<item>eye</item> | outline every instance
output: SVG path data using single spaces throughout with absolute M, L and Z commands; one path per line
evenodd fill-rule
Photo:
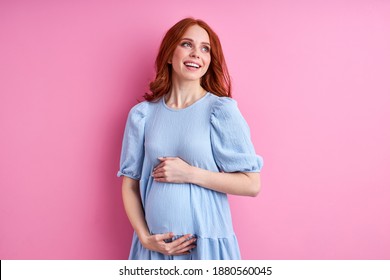
M 181 47 L 182 46 L 186 48 L 191 48 L 192 46 L 192 44 L 190 42 L 186 41 L 185 41 L 181 43 Z
M 208 46 L 202 46 L 201 50 L 203 50 L 201 51 L 207 53 L 210 52 L 210 47 Z

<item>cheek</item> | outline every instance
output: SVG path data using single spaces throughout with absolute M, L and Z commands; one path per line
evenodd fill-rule
M 210 65 L 211 59 L 211 57 L 208 57 L 206 60 L 207 65 Z
M 172 56 L 172 58 L 180 59 L 184 57 L 186 54 L 186 53 L 185 49 L 178 47 L 177 47 L 174 52 Z
M 204 62 L 208 64 L 210 64 L 211 60 L 211 54 L 207 54 L 209 55 L 205 55 L 204 58 Z
M 211 57 L 206 57 L 206 59 L 205 57 L 203 61 L 205 66 L 207 66 L 207 68 L 208 68 L 211 62 Z
M 174 63 L 178 61 L 178 57 L 176 51 L 172 56 L 170 61 L 171 61 L 172 64 L 176 64 Z

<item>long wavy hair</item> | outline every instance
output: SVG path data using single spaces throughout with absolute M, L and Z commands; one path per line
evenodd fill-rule
M 191 18 L 184 18 L 169 29 L 162 40 L 155 63 L 156 77 L 149 85 L 150 93 L 145 93 L 144 98 L 148 101 L 155 101 L 170 91 L 172 84 L 172 65 L 167 62 L 172 58 L 172 57 L 175 50 L 187 29 L 193 25 L 197 25 L 205 29 L 209 36 L 211 48 L 211 60 L 208 70 L 202 78 L 200 84 L 206 90 L 218 96 L 224 96 L 231 97 L 231 81 L 230 77 L 223 53 L 221 43 L 216 33 L 202 20 Z

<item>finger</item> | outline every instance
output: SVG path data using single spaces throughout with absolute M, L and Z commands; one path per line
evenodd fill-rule
M 167 171 L 166 169 L 168 169 L 164 166 L 160 167 L 159 167 L 153 170 L 152 173 L 152 174 L 159 173 Z
M 168 243 L 165 249 L 169 255 L 181 255 L 188 254 L 190 250 L 196 247 L 196 244 L 193 243 L 196 241 L 196 238 L 190 238 L 194 235 L 190 234 L 181 237 L 173 241 Z
M 158 241 L 162 241 L 173 238 L 175 236 L 174 233 L 170 232 L 169 233 L 159 234 L 154 235 L 156 236 L 156 240 Z
M 157 175 L 162 176 L 160 175 L 164 173 L 167 171 L 163 168 L 158 168 L 160 169 L 157 169 L 152 172 L 152 176 L 156 176 Z
M 189 250 L 196 247 L 195 241 L 189 241 L 187 242 L 186 242 L 179 246 L 175 248 L 173 248 L 171 249 L 175 252 L 180 252 Z
M 190 238 L 194 235 L 190 234 L 187 234 L 177 239 L 171 243 L 173 246 L 178 248 L 179 249 L 183 248 L 189 245 L 190 244 L 194 243 L 196 240 L 196 238 Z
M 196 248 L 196 238 L 193 238 L 189 240 L 182 243 L 180 246 L 184 246 L 183 248 L 195 246 Z
M 187 255 L 191 253 L 191 250 L 195 248 L 197 246 L 191 246 L 186 248 L 185 248 L 179 251 L 177 251 L 171 255 Z
M 152 170 L 155 171 L 163 167 L 165 164 L 164 162 L 160 163 Z
M 191 250 L 196 247 L 196 244 L 192 243 L 194 242 L 192 241 L 189 243 L 186 242 L 179 246 L 175 248 L 171 248 L 172 253 L 175 254 L 179 254 L 187 252 Z
M 153 171 L 153 172 L 160 171 L 166 171 L 166 170 L 169 165 L 165 162 L 161 163 L 154 168 Z
M 152 176 L 155 178 L 161 178 L 165 177 L 165 171 L 158 171 L 153 173 L 152 172 Z

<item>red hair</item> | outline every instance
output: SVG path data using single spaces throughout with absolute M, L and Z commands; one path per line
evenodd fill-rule
M 167 31 L 163 39 L 155 62 L 156 76 L 154 80 L 149 84 L 150 92 L 145 94 L 144 98 L 149 101 L 154 101 L 160 98 L 167 93 L 168 93 L 171 88 L 172 82 L 172 65 L 167 62 L 172 58 L 174 51 L 188 28 L 194 25 L 197 25 L 205 29 L 209 36 L 211 48 L 211 59 L 209 67 L 206 73 L 201 79 L 201 86 L 206 90 L 218 96 L 224 96 L 231 97 L 231 82 L 227 67 L 223 53 L 221 44 L 217 35 L 204 21 L 192 18 L 185 18 L 177 23 Z

